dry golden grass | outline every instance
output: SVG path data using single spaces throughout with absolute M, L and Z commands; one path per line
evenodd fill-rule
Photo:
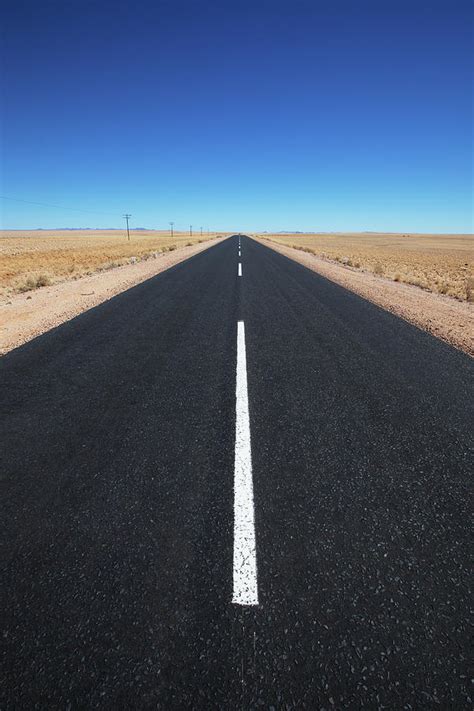
M 73 279 L 107 269 L 156 256 L 161 252 L 168 251 L 207 240 L 207 234 L 201 238 L 200 234 L 191 237 L 186 233 L 175 233 L 172 239 L 168 232 L 150 231 L 131 232 L 129 242 L 123 230 L 98 230 L 54 231 L 0 231 L 0 294 L 5 295 L 16 292 L 26 291 L 69 279 Z M 210 233 L 209 238 L 217 237 L 216 233 Z
M 420 234 L 330 233 L 320 234 L 264 234 L 259 236 L 275 242 L 313 253 L 319 256 L 396 281 L 412 284 L 433 292 L 449 295 L 460 300 L 474 301 L 473 263 L 474 251 L 474 234 L 452 234 L 448 235 Z

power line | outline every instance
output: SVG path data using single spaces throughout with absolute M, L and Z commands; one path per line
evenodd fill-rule
M 36 201 L 32 201 L 8 196 L 0 195 L 0 200 L 5 200 L 51 208 L 97 215 L 106 215 L 115 217 L 119 217 L 118 213 L 96 211 L 79 208 L 74 208 Z M 171 234 L 174 234 L 174 229 L 175 223 L 171 221 L 169 224 L 171 228 Z M 193 233 L 193 228 L 191 224 L 189 227 L 191 237 Z M 204 228 L 200 227 L 200 233 L 202 238 Z M 121 216 L 126 219 L 126 214 Z M 154 228 L 158 230 L 162 228 Z M 183 229 L 184 232 L 184 225 L 182 225 Z M 131 215 L 127 216 L 131 218 Z
M 117 217 L 118 215 L 114 213 L 86 210 L 77 208 L 73 208 L 51 204 L 21 199 L 4 196 L 0 195 L 0 199 L 23 203 L 58 209 L 85 213 L 92 214 L 98 214 L 112 216 Z

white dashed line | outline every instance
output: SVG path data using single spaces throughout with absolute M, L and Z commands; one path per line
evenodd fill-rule
M 242 265 L 243 264 L 239 263 L 238 268 L 238 276 L 241 277 L 242 277 Z
M 236 426 L 235 449 L 234 478 L 234 541 L 233 564 L 233 592 L 232 603 L 240 605 L 258 605 L 258 596 L 254 507 L 250 431 L 248 400 L 247 375 L 244 321 L 239 321 L 237 336 L 236 406 Z

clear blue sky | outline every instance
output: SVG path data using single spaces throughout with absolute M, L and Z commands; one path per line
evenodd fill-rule
M 467 0 L 358 0 L 267 0 L 165 1 L 18 0 L 3 5 L 2 169 L 1 195 L 89 211 L 79 212 L 1 200 L 3 228 L 23 228 L 77 226 L 121 226 L 121 213 L 132 212 L 132 225 L 162 228 L 172 219 L 178 227 L 189 225 L 236 230 L 286 230 L 472 231 L 471 201 L 472 175 L 472 3 Z

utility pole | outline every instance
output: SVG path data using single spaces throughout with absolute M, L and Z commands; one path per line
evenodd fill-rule
M 129 224 L 129 219 L 131 216 L 131 214 L 126 214 L 122 216 L 126 219 L 128 241 L 130 241 Z
M 192 237 L 192 225 L 190 225 L 189 232 L 191 239 Z
M 200 234 L 202 238 L 202 236 L 203 229 L 201 226 L 200 228 Z
M 170 234 L 173 239 L 173 234 L 174 234 L 173 230 L 174 222 L 169 222 L 170 226 Z

